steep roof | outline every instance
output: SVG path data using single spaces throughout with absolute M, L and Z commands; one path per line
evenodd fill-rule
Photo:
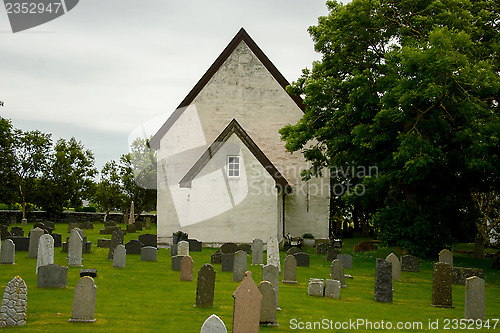
M 154 149 L 159 149 L 159 143 L 161 139 L 170 128 L 192 102 L 195 98 L 215 74 L 240 43 L 242 40 L 246 44 L 280 85 L 284 88 L 290 84 L 243 28 L 240 29 L 240 30 L 223 51 L 211 66 L 180 104 L 149 142 L 150 147 Z M 294 101 L 300 109 L 304 111 L 305 107 L 302 100 L 299 96 L 289 95 Z
M 208 148 L 195 163 L 183 178 L 179 181 L 180 187 L 191 187 L 191 182 L 224 144 L 225 144 L 232 134 L 236 134 L 245 145 L 257 159 L 275 181 L 277 187 L 284 190 L 288 193 L 292 189 L 288 182 L 267 157 L 259 148 L 237 121 L 234 118 L 228 125 Z

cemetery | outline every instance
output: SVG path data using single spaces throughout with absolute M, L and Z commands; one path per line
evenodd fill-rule
M 10 224 L 8 228 L 22 229 L 25 235 L 31 235 L 28 248 L 17 247 L 11 239 L 3 240 L 1 246 L 0 284 L 5 304 L 0 313 L 0 326 L 9 326 L 10 331 L 24 330 L 42 332 L 88 332 L 103 330 L 111 332 L 287 332 L 295 330 L 352 332 L 345 324 L 353 321 L 365 325 L 360 331 L 375 331 L 380 323 L 419 325 L 407 330 L 384 329 L 388 332 L 418 332 L 433 327 L 433 332 L 449 332 L 461 319 L 470 318 L 474 325 L 488 325 L 477 331 L 499 331 L 497 320 L 500 316 L 500 273 L 492 268 L 494 250 L 486 249 L 486 258 L 476 259 L 466 250 L 472 250 L 473 244 L 458 244 L 452 251 L 444 250 L 432 259 L 419 259 L 395 247 L 355 252 L 355 247 L 361 242 L 371 242 L 369 238 L 345 238 L 341 248 L 317 250 L 314 246 L 278 250 L 279 244 L 270 241 L 270 249 L 266 251 L 267 240 L 248 240 L 247 245 L 228 243 L 219 248 L 207 247 L 193 239 L 180 242 L 171 248 L 155 244 L 156 224 L 149 230 L 126 233 L 124 225 L 119 223 L 112 234 L 102 234 L 103 223 L 94 223 L 94 229 L 69 229 L 67 224 L 57 223 L 49 233 L 31 223 L 26 225 Z M 55 244 L 50 234 L 60 234 L 69 243 L 65 253 L 61 244 Z M 9 304 L 18 304 L 10 309 Z M 82 251 L 89 246 L 90 251 Z

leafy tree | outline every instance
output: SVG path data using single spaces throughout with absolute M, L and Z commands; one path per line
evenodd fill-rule
M 110 161 L 105 164 L 100 174 L 100 181 L 96 184 L 93 199 L 93 201 L 101 207 L 106 213 L 104 220 L 105 222 L 111 209 L 125 206 L 124 205 L 124 195 L 122 191 L 119 167 L 115 161 Z
M 332 170 L 349 170 L 377 166 L 377 175 L 359 173 L 331 172 L 332 184 L 362 186 L 363 196 L 347 190 L 331 197 L 331 214 L 345 202 L 351 207 L 350 215 L 362 216 L 378 229 L 381 240 L 387 245 L 400 245 L 421 256 L 435 255 L 442 248 L 451 245 L 460 238 L 475 233 L 474 222 L 478 217 L 470 192 L 488 192 L 499 186 L 499 97 L 500 85 L 499 36 L 500 8 L 497 1 L 437 0 L 354 0 L 345 6 L 335 1 L 328 1 L 329 16 L 319 18 L 318 25 L 309 28 L 316 50 L 322 54 L 322 60 L 313 64 L 312 70 L 304 70 L 302 76 L 287 90 L 293 94 L 302 95 L 307 106 L 305 114 L 297 124 L 287 126 L 280 131 L 289 151 L 301 151 L 313 166 L 307 176 L 315 175 L 328 168 Z
M 14 130 L 11 121 L 0 117 L 0 203 L 11 204 L 16 201 L 16 192 L 17 194 L 14 170 L 15 161 L 14 146 Z

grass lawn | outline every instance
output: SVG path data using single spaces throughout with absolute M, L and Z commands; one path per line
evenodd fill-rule
M 108 248 L 96 248 L 97 238 L 111 238 L 111 235 L 98 235 L 103 224 L 95 224 L 95 230 L 84 230 L 88 240 L 92 242 L 92 253 L 83 255 L 83 268 L 95 268 L 98 272 L 95 282 L 97 286 L 97 299 L 95 311 L 96 323 L 90 324 L 67 323 L 71 316 L 74 287 L 78 282 L 80 268 L 70 267 L 68 271 L 68 287 L 64 289 L 37 289 L 36 259 L 27 259 L 28 252 L 16 252 L 15 265 L 0 265 L 0 286 L 2 291 L 6 284 L 17 275 L 22 276 L 28 287 L 28 302 L 27 325 L 9 330 L 37 332 L 92 332 L 96 331 L 117 332 L 199 332 L 204 320 L 215 312 L 223 321 L 231 333 L 233 304 L 232 294 L 240 283 L 232 282 L 232 272 L 221 272 L 221 265 L 214 265 L 216 272 L 214 308 L 195 308 L 197 270 L 203 265 L 210 262 L 210 256 L 216 249 L 204 248 L 202 252 L 191 252 L 194 263 L 194 282 L 179 282 L 179 271 L 171 271 L 171 259 L 168 249 L 158 249 L 158 262 L 140 262 L 140 255 L 128 255 L 125 269 L 113 269 L 111 260 L 107 260 Z M 464 318 L 465 287 L 453 285 L 453 309 L 431 307 L 432 273 L 433 260 L 421 261 L 419 273 L 402 272 L 401 281 L 394 282 L 393 304 L 374 303 L 375 258 L 384 258 L 391 252 L 402 255 L 397 249 L 383 248 L 371 252 L 353 253 L 354 244 L 363 239 L 345 239 L 343 253 L 352 254 L 354 268 L 345 270 L 353 279 L 346 279 L 347 288 L 341 290 L 341 298 L 337 300 L 317 297 L 307 295 L 307 283 L 310 277 L 319 278 L 329 278 L 331 264 L 324 261 L 324 256 L 316 256 L 313 248 L 306 248 L 305 252 L 310 254 L 310 267 L 297 267 L 297 285 L 280 284 L 279 289 L 281 311 L 277 314 L 278 327 L 261 327 L 261 332 L 282 332 L 299 331 L 299 323 L 316 322 L 333 322 L 332 329 L 304 329 L 304 331 L 353 332 L 382 331 L 359 326 L 356 331 L 352 326 L 345 329 L 335 329 L 335 323 L 363 320 L 371 322 L 376 327 L 384 320 L 384 328 L 389 321 L 395 328 L 398 322 L 409 323 L 421 323 L 423 329 L 381 330 L 387 332 L 420 332 L 429 328 L 429 322 L 438 322 L 440 328 L 432 332 L 456 332 L 453 320 Z M 486 315 L 491 325 L 490 329 L 471 330 L 477 332 L 500 332 L 500 323 L 493 329 L 495 322 L 490 319 L 500 318 L 500 271 L 491 270 L 492 259 L 477 260 L 466 254 L 455 253 L 454 266 L 483 268 L 486 285 Z M 261 266 L 250 266 L 252 256 L 248 255 L 248 266 L 256 283 L 260 282 L 262 271 Z M 66 253 L 62 253 L 60 248 L 55 248 L 55 264 L 67 266 Z M 56 225 L 56 232 L 68 237 L 67 224 Z M 137 238 L 140 233 L 125 235 L 125 242 Z M 461 244 L 459 249 L 469 249 L 471 244 Z M 24 227 L 25 233 L 33 227 L 31 223 Z M 286 252 L 281 252 L 282 266 Z M 443 326 L 449 321 L 448 330 Z M 141 233 L 156 233 L 152 230 Z

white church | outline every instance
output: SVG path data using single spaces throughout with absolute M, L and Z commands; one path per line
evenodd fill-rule
M 309 166 L 301 154 L 286 152 L 278 130 L 288 124 L 295 124 L 303 114 L 304 107 L 299 97 L 289 95 L 285 90 L 288 82 L 243 28 L 241 29 L 160 129 L 150 141 L 150 146 L 157 150 L 157 230 L 159 243 L 172 244 L 172 233 L 182 231 L 206 244 L 220 244 L 225 242 L 250 243 L 257 238 L 265 240 L 274 235 L 281 242 L 286 234 L 295 237 L 311 232 L 316 238 L 328 238 L 329 182 L 327 177 L 301 181 L 300 172 Z

